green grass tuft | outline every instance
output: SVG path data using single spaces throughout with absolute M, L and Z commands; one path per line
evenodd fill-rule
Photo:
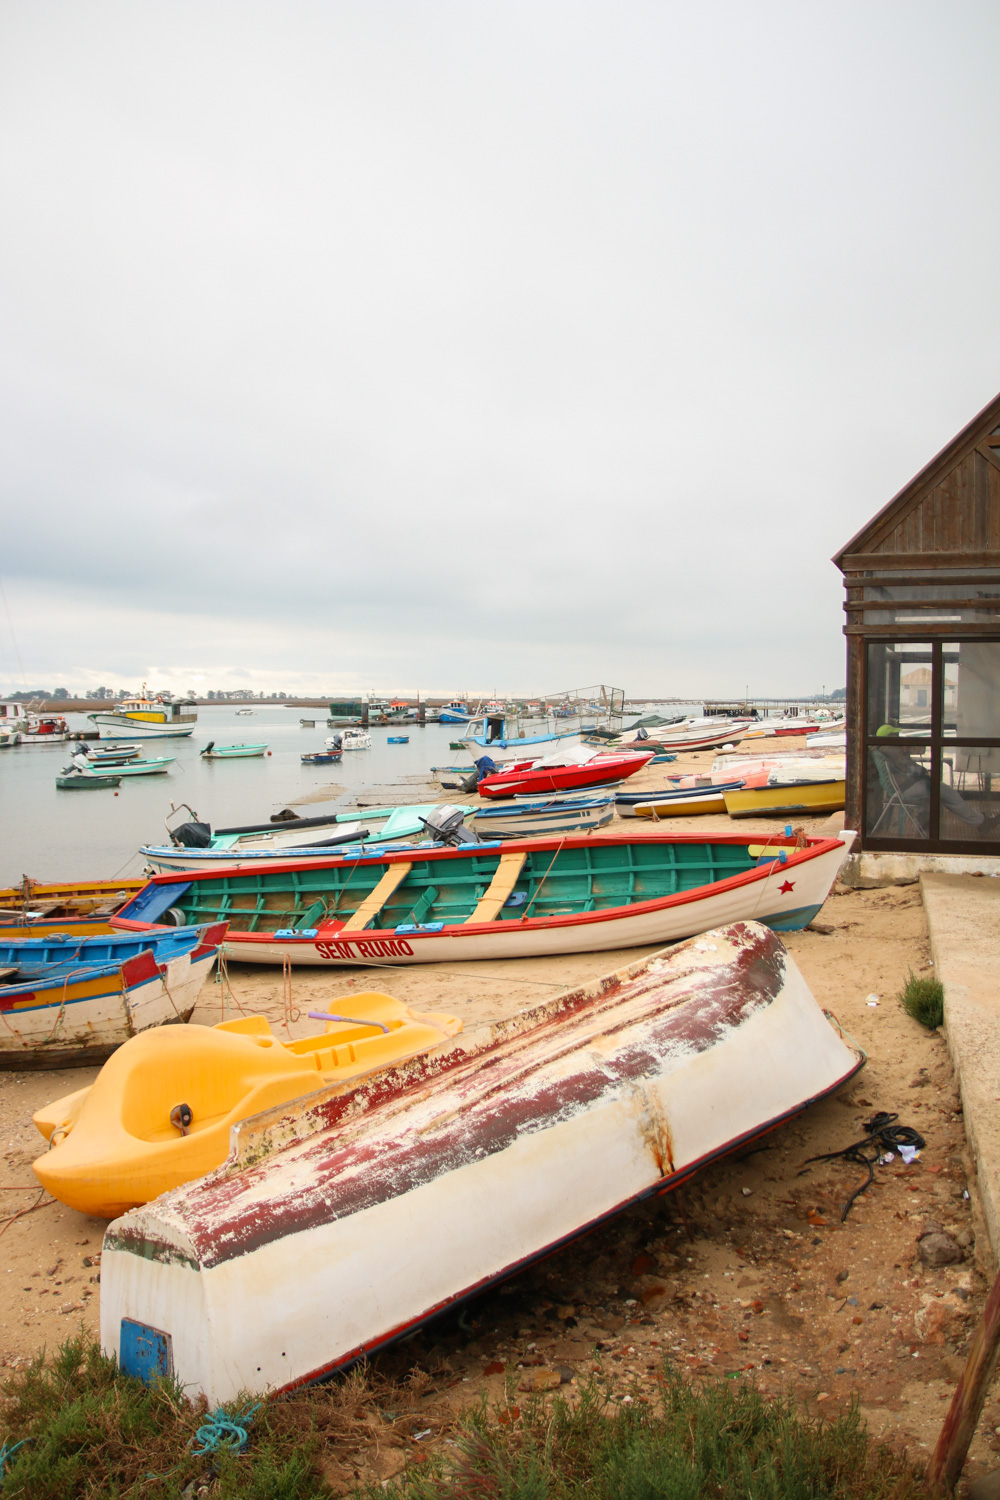
M 910 1016 L 926 1027 L 933 1029 L 941 1025 L 944 1017 L 944 993 L 941 981 L 936 978 L 918 978 L 911 970 L 899 996 L 902 1005 Z

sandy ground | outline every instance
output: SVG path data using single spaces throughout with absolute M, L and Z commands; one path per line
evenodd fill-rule
M 387 1375 L 421 1368 L 427 1381 L 427 1443 L 443 1440 L 456 1408 L 481 1394 L 555 1385 L 570 1399 L 588 1373 L 601 1369 L 622 1399 L 647 1399 L 664 1353 L 694 1374 L 751 1372 L 764 1390 L 786 1391 L 828 1413 L 857 1395 L 873 1431 L 906 1443 L 917 1458 L 932 1448 L 986 1290 L 969 1171 L 961 1115 L 944 1041 L 908 1018 L 895 997 L 909 970 L 931 972 L 925 918 L 917 886 L 858 892 L 836 887 L 819 920 L 825 930 L 789 934 L 786 942 L 817 997 L 868 1051 L 869 1065 L 852 1085 L 773 1134 L 756 1152 L 709 1169 L 681 1192 L 630 1213 L 381 1358 Z M 15 1365 L 79 1327 L 98 1331 L 99 1253 L 104 1223 L 54 1204 L 33 1187 L 31 1164 L 42 1144 L 30 1120 L 36 1107 L 91 1080 L 94 1069 L 0 1076 L 0 1364 Z M 387 971 L 375 983 L 365 970 L 294 971 L 290 998 L 278 972 L 232 965 L 229 990 L 215 979 L 206 985 L 195 1019 L 206 1024 L 241 1010 L 263 1012 L 294 1035 L 311 1028 L 303 1016 L 313 1003 L 377 986 L 420 1008 L 450 1011 L 469 1028 L 532 1004 L 586 977 L 613 969 L 649 950 Z M 894 1111 L 928 1141 L 918 1162 L 878 1168 L 876 1182 L 841 1224 L 839 1210 L 864 1173 L 843 1163 L 804 1169 L 806 1157 L 848 1146 L 874 1109 Z M 411 1447 L 383 1435 L 334 1461 L 331 1478 L 382 1477 L 402 1466 Z M 965 1246 L 964 1263 L 926 1271 L 917 1258 L 917 1238 L 929 1221 L 951 1230 Z M 972 1473 L 995 1466 L 1000 1448 L 1000 1398 L 988 1403 L 973 1449 Z M 711 753 L 641 773 L 648 786 L 663 785 L 662 772 L 710 766 Z M 675 820 L 676 826 L 701 832 L 728 819 Z

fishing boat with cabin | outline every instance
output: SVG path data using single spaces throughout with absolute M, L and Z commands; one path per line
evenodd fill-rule
M 779 938 L 756 922 L 725 927 L 616 971 L 381 1074 L 369 1074 L 235 1125 L 229 1157 L 216 1171 L 116 1219 L 105 1233 L 101 1269 L 101 1344 L 126 1374 L 150 1379 L 159 1374 L 212 1404 L 233 1400 L 245 1390 L 282 1390 L 318 1380 L 385 1347 L 641 1201 L 676 1188 L 705 1166 L 752 1143 L 848 1082 L 864 1064 L 864 1054 L 819 1007 Z
M 166 694 L 148 695 L 144 683 L 142 692 L 138 697 L 125 699 L 112 710 L 90 713 L 87 717 L 98 727 L 100 740 L 147 738 L 174 738 L 191 736 L 198 714 L 190 710 L 194 707 L 192 700 L 177 700 Z
M 591 952 L 674 941 L 719 923 L 754 917 L 780 931 L 802 928 L 817 915 L 855 838 L 853 832 L 796 842 L 732 833 L 693 834 L 668 832 L 639 836 L 614 833 L 514 840 L 500 844 L 421 845 L 374 850 L 365 845 L 345 846 L 326 859 L 275 861 L 252 868 L 187 871 L 157 875 L 112 919 L 116 930 L 143 933 L 165 924 L 184 925 L 223 920 L 230 924 L 224 951 L 229 958 L 255 963 L 336 966 L 388 959 L 395 965 Z

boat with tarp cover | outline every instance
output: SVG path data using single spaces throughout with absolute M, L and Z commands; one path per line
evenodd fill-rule
M 214 1405 L 253 1389 L 280 1390 L 323 1378 L 397 1340 L 644 1199 L 679 1187 L 701 1168 L 751 1143 L 848 1082 L 864 1064 L 864 1054 L 820 1008 L 777 935 L 749 921 L 717 930 L 604 976 L 379 1075 L 370 1074 L 234 1125 L 228 1159 L 218 1170 L 115 1220 L 104 1235 L 101 1271 L 101 1341 L 104 1352 L 132 1376 L 162 1375 Z
M 112 920 L 117 930 L 144 932 L 170 923 L 228 922 L 225 955 L 244 962 L 343 966 L 390 959 L 395 965 L 597 951 L 671 942 L 719 923 L 753 917 L 780 931 L 803 927 L 817 915 L 854 840 L 853 832 L 824 838 L 762 840 L 762 835 L 670 833 L 581 834 L 504 841 L 495 845 L 411 845 L 374 851 L 364 845 L 345 846 L 328 859 L 273 861 L 265 868 L 186 871 L 156 876 Z

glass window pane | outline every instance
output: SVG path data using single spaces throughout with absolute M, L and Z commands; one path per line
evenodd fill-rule
M 882 725 L 890 725 L 906 732 L 926 733 L 930 731 L 932 704 L 932 651 L 929 643 L 903 643 L 877 641 L 868 644 L 868 675 L 867 736 L 874 736 Z
M 1000 738 L 1000 641 L 984 640 L 947 644 L 943 647 L 944 675 L 943 731 L 946 738 L 971 739 Z M 993 770 L 1000 770 L 999 757 Z
M 1000 841 L 1000 774 L 986 769 L 979 769 L 977 762 L 997 753 L 985 748 L 981 751 L 970 748 L 946 751 L 942 767 L 940 822 L 940 836 L 942 840 L 979 840 L 995 844 Z
M 913 746 L 908 748 L 898 738 L 889 737 L 883 746 L 867 750 L 866 834 L 880 838 L 925 839 L 933 837 L 929 826 L 931 781 L 928 768 L 930 757 L 930 749 Z

